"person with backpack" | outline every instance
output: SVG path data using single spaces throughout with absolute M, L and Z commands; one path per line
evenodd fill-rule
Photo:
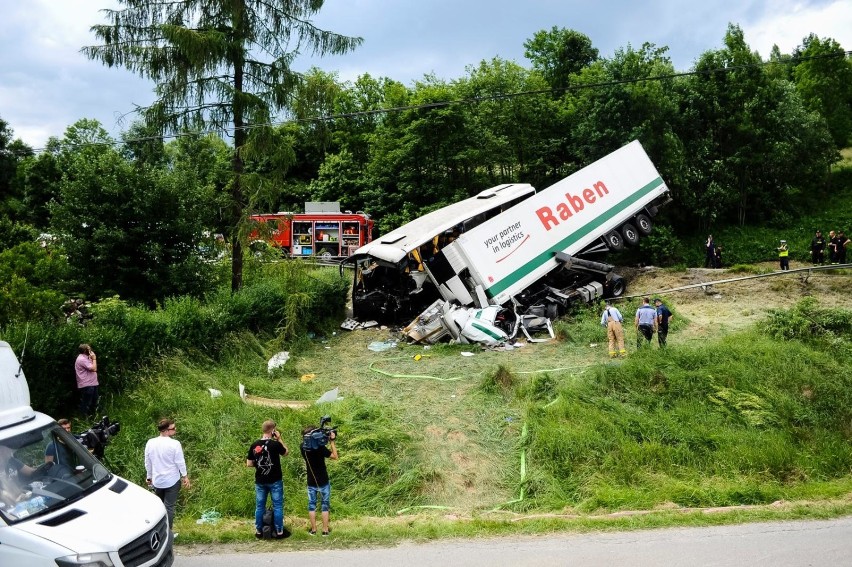
M 284 530 L 283 515 L 284 496 L 283 485 L 283 479 L 280 458 L 288 454 L 288 450 L 281 440 L 280 432 L 276 429 L 277 425 L 274 420 L 265 420 L 262 425 L 262 437 L 250 445 L 245 466 L 255 468 L 255 487 L 256 503 L 255 516 L 256 538 L 260 539 L 264 538 L 264 515 L 268 496 L 271 497 L 272 504 L 274 531 L 273 538 L 282 539 L 290 535 Z
M 624 342 L 623 321 L 623 317 L 619 310 L 612 305 L 612 300 L 608 299 L 605 302 L 605 308 L 601 320 L 601 325 L 607 329 L 607 333 L 610 358 L 615 358 L 619 355 L 623 357 L 627 354 Z

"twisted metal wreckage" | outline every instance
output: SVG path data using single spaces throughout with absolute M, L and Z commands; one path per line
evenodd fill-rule
M 634 141 L 539 192 L 530 185 L 516 183 L 496 186 L 420 217 L 363 246 L 341 262 L 340 268 L 353 267 L 353 317 L 341 326 L 350 330 L 374 325 L 408 323 L 402 331 L 413 342 L 433 343 L 448 339 L 462 343 L 478 343 L 489 346 L 504 344 L 521 334 L 534 341 L 533 335 L 546 331 L 553 338 L 552 320 L 564 313 L 572 303 L 621 296 L 625 291 L 624 279 L 613 272 L 614 266 L 599 261 L 607 252 L 638 244 L 640 236 L 650 234 L 657 209 L 669 201 L 668 188 L 638 141 Z

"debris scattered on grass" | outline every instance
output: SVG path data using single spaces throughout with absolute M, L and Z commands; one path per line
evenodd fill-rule
M 383 352 L 395 348 L 397 345 L 397 341 L 390 339 L 385 341 L 373 341 L 368 345 L 368 349 L 374 352 Z
M 271 372 L 275 369 L 279 367 L 284 365 L 289 359 L 289 352 L 285 351 L 281 351 L 273 356 L 268 362 L 268 372 L 272 373 Z
M 320 404 L 325 403 L 332 402 L 343 399 L 343 397 L 339 395 L 339 388 L 335 388 L 324 393 L 316 402 L 316 404 Z

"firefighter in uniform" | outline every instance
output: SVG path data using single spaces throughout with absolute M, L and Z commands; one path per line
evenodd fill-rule
M 619 310 L 613 306 L 611 300 L 606 300 L 605 305 L 605 309 L 602 315 L 601 323 L 607 330 L 609 353 L 610 358 L 616 358 L 617 355 L 626 356 L 627 353 L 624 342 L 624 335 L 622 323 L 623 317 Z

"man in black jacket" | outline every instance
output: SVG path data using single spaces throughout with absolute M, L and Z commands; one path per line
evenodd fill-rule
M 817 230 L 811 244 L 811 253 L 813 265 L 822 265 L 824 262 L 824 253 L 826 242 L 820 230 Z

